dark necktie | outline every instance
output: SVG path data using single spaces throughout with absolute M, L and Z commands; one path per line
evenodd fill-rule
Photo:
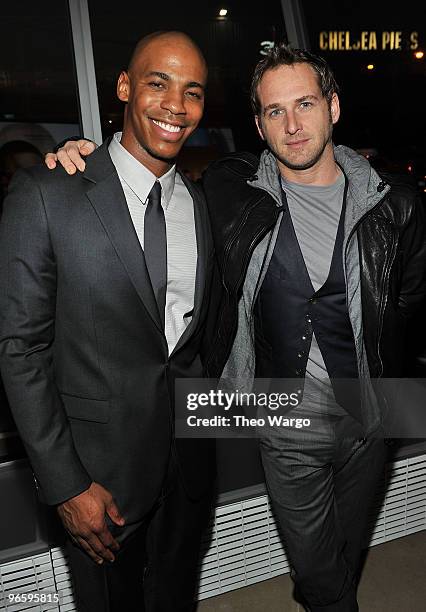
M 144 221 L 144 251 L 145 259 L 152 286 L 157 303 L 163 328 L 164 328 L 166 298 L 167 282 L 167 250 L 166 227 L 164 213 L 161 203 L 161 185 L 157 180 L 149 193 L 147 207 L 145 212 Z

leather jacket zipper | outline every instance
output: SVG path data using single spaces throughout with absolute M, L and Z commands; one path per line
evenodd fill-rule
M 381 377 L 383 373 L 383 363 L 382 359 L 380 355 L 380 344 L 381 336 L 383 325 L 383 321 L 385 309 L 387 304 L 388 292 L 388 287 L 390 271 L 394 261 L 396 252 L 396 246 L 397 242 L 392 235 L 392 247 L 391 254 L 388 260 L 383 277 L 383 291 L 381 297 L 379 309 L 379 328 L 377 338 L 377 344 L 376 348 L 377 352 L 377 356 L 379 361 L 380 369 L 378 373 L 378 377 Z
M 387 291 L 383 290 L 380 297 L 379 310 L 379 328 L 378 330 L 376 347 L 377 355 L 380 365 L 380 370 L 379 377 L 383 372 L 383 363 L 380 354 L 380 344 L 382 329 L 384 311 L 387 303 Z M 366 214 L 361 217 L 352 229 L 348 237 L 345 248 L 345 255 L 344 259 L 345 263 L 344 270 L 345 274 L 346 292 L 346 301 L 349 303 L 348 299 L 346 275 L 346 261 L 347 251 L 350 240 L 360 224 L 363 222 L 368 215 L 372 214 L 375 209 L 383 202 L 387 195 L 387 192 Z M 395 255 L 395 240 L 393 240 L 391 256 L 388 260 L 387 266 L 383 277 L 384 281 L 384 290 L 389 278 L 389 273 L 393 263 Z

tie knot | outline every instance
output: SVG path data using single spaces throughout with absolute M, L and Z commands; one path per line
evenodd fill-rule
M 156 180 L 149 194 L 148 199 L 149 203 L 155 205 L 156 205 L 161 203 L 161 184 L 157 181 Z

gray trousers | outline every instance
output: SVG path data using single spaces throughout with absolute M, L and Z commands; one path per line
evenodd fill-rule
M 356 597 L 357 578 L 363 542 L 374 496 L 383 473 L 386 456 L 386 448 L 383 438 L 357 439 L 348 435 L 353 419 L 348 416 L 328 416 L 311 414 L 311 427 L 307 429 L 273 428 L 260 441 L 260 449 L 272 506 L 292 568 L 291 575 L 295 583 L 295 595 L 311 612 L 356 612 L 358 608 Z

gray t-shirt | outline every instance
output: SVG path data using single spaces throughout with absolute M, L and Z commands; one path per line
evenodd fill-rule
M 308 185 L 289 182 L 282 179 L 282 186 L 286 194 L 290 214 L 301 251 L 313 286 L 316 291 L 324 284 L 328 277 L 342 208 L 345 184 L 344 176 L 342 172 L 334 184 L 324 186 Z M 341 414 L 345 411 L 336 403 L 324 361 L 316 339 L 313 334 L 307 364 L 304 393 L 302 405 L 308 405 L 314 411 L 326 411 L 331 414 Z

